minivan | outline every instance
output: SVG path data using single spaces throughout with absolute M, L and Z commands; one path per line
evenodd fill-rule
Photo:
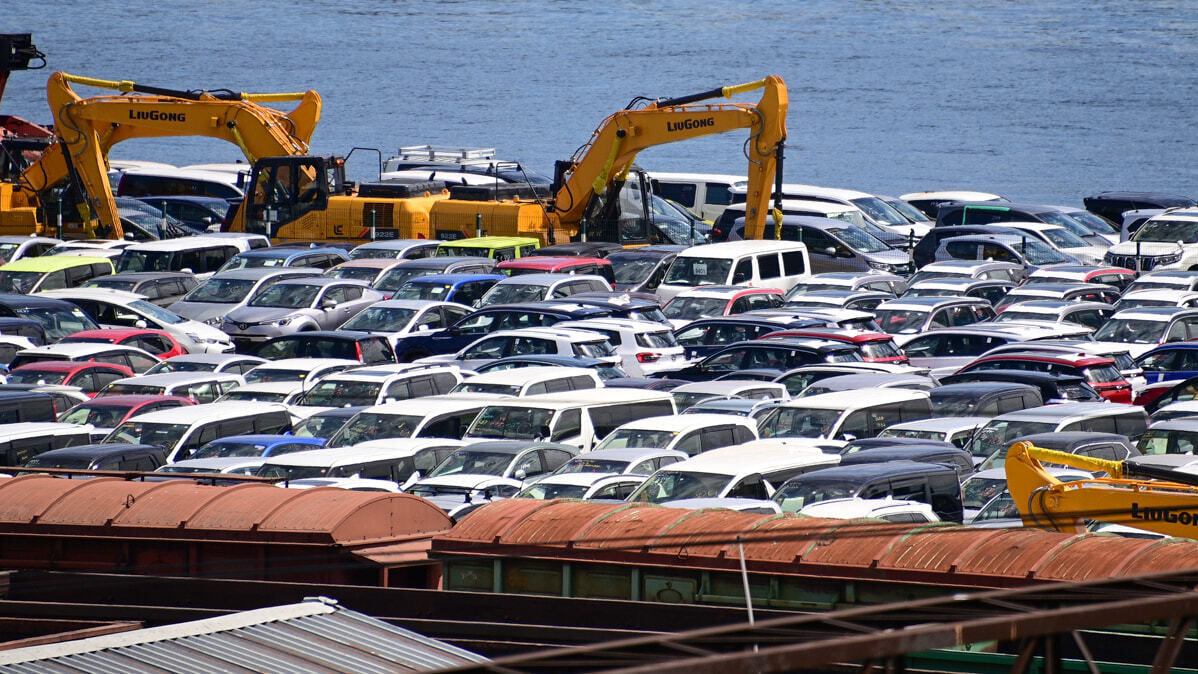
M 402 485 L 415 475 L 426 474 L 463 444 L 459 441 L 442 438 L 393 438 L 366 442 L 351 448 L 340 448 L 335 451 L 320 449 L 296 452 L 270 457 L 254 474 L 259 477 L 280 478 L 288 481 L 302 479 L 328 477 L 351 477 L 386 480 Z
M 328 439 L 326 446 L 332 448 L 354 446 L 368 441 L 395 438 L 438 438 L 461 439 L 475 418 L 486 405 L 487 400 L 467 399 L 458 399 L 448 396 L 430 396 L 367 407 L 353 417 L 340 429 Z
M 166 195 L 186 195 L 216 197 L 231 201 L 241 200 L 244 196 L 244 190 L 248 179 L 225 172 L 172 168 L 132 169 L 122 173 L 116 191 L 116 196 L 129 197 L 136 197 Z
M 117 273 L 149 271 L 190 271 L 201 281 L 215 273 L 230 259 L 239 253 L 251 250 L 248 242 L 237 238 L 195 236 L 189 237 L 139 243 L 123 249 L 116 261 Z
M 51 450 L 91 443 L 89 427 L 75 424 L 48 422 L 18 422 L 6 424 L 0 429 L 0 465 L 9 466 L 21 466 L 37 455 Z
M 841 459 L 838 454 L 824 452 L 817 446 L 801 443 L 759 440 L 747 443 L 715 449 L 664 467 L 655 472 L 628 497 L 629 502 L 647 502 L 668 505 L 674 501 L 708 498 L 741 498 L 762 500 L 771 498 L 779 487 L 796 476 L 836 466 Z
M 929 394 L 925 391 L 892 388 L 833 392 L 795 399 L 781 404 L 759 421 L 759 434 L 764 438 L 793 437 L 805 438 L 844 439 L 873 438 L 886 427 L 903 422 L 931 418 L 932 410 Z
M 41 468 L 74 469 L 86 471 L 98 470 L 152 472 L 165 463 L 165 455 L 162 447 L 151 445 L 127 444 L 86 444 L 47 451 L 38 455 L 24 464 L 29 468 Z
M 524 257 L 540 246 L 539 238 L 531 237 L 482 236 L 478 237 L 443 242 L 437 247 L 435 257 L 481 257 L 490 258 L 498 262 Z
M 36 391 L 12 390 L 0 391 L 0 427 L 19 422 L 55 422 L 57 417 L 54 405 L 54 399 L 50 394 Z
M 1134 442 L 1147 430 L 1149 419 L 1143 407 L 1121 404 L 1099 403 L 1068 403 L 1023 410 L 999 415 L 977 431 L 972 441 L 966 448 L 974 457 L 975 462 L 982 463 L 987 468 L 1004 466 L 1006 450 L 1016 439 L 1039 433 L 1061 433 L 1071 431 L 1114 433 L 1127 437 Z
M 620 388 L 601 388 L 548 394 L 509 401 L 497 401 L 485 406 L 470 426 L 463 439 L 476 441 L 505 439 L 544 440 L 577 446 L 582 451 L 588 451 L 615 428 L 628 422 L 649 417 L 675 414 L 673 398 L 667 392 Z
M 807 247 L 811 262 L 813 275 L 834 272 L 873 271 L 906 275 L 914 271 L 910 256 L 905 252 L 894 247 L 891 241 L 884 240 L 865 228 L 837 219 L 818 217 L 787 215 L 782 218 L 782 240 L 803 242 Z M 767 241 L 773 238 L 773 222 L 766 225 L 764 237 Z
M 237 435 L 260 434 L 281 434 L 292 428 L 292 417 L 285 405 L 262 402 L 234 402 L 187 406 L 150 412 L 132 417 L 119 425 L 105 438 L 104 443 L 127 443 L 150 444 L 163 447 L 167 454 L 167 463 L 188 458 L 200 447 L 216 439 Z
M 745 240 L 694 246 L 678 254 L 670 266 L 656 295 L 665 302 L 688 288 L 709 285 L 739 285 L 752 287 L 775 288 L 784 294 L 796 284 L 812 275 L 807 246 L 800 242 L 768 240 L 753 241 Z
M 913 461 L 890 461 L 834 467 L 798 476 L 782 485 L 772 499 L 781 506 L 784 512 L 795 512 L 813 503 L 834 499 L 855 497 L 871 499 L 886 498 L 917 501 L 930 504 L 941 520 L 961 523 L 963 519 L 963 496 L 957 472 L 951 466 Z
M 747 176 L 719 174 L 653 172 L 649 174 L 652 182 L 652 191 L 659 196 L 677 203 L 687 208 L 704 220 L 714 221 L 733 200 L 730 189 L 734 187 L 748 187 Z
M 0 266 L 0 292 L 7 292 L 27 294 L 48 290 L 78 287 L 86 281 L 99 276 L 110 275 L 115 270 L 109 258 L 80 256 L 41 256 L 21 259 Z
M 594 449 L 652 448 L 681 451 L 691 456 L 723 447 L 738 445 L 758 439 L 756 425 L 751 419 L 722 414 L 689 414 L 648 417 L 623 424 L 610 432 Z

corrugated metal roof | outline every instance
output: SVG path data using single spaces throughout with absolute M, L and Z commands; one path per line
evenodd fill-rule
M 200 532 L 267 539 L 348 544 L 449 530 L 452 522 L 439 507 L 412 495 L 325 488 L 302 490 L 284 489 L 265 484 L 245 484 L 229 487 L 202 486 L 186 480 L 141 482 L 110 478 L 70 480 L 43 475 L 28 475 L 0 480 L 0 531 L 18 529 L 24 526 L 74 531 L 96 529 L 90 535 L 119 531 L 135 535 L 183 537 Z
M 940 524 L 894 524 L 868 520 L 833 520 L 787 515 L 760 515 L 715 509 L 692 511 L 645 504 L 610 504 L 509 499 L 481 507 L 451 530 L 433 537 L 432 555 L 494 555 L 517 554 L 548 558 L 581 558 L 650 564 L 689 564 L 722 567 L 738 563 L 737 536 L 743 536 L 746 562 L 765 571 L 850 577 L 882 576 L 930 581 L 1003 586 L 1033 580 L 1085 580 L 1188 567 L 1198 558 L 1198 541 L 1151 541 L 1092 534 L 1074 535 L 1028 529 L 996 530 Z
M 297 604 L 243 612 L 215 618 L 48 645 L 0 651 L 0 670 L 31 673 L 62 672 L 109 674 L 170 671 L 205 672 L 247 671 L 292 674 L 306 672 L 314 674 L 337 673 L 386 674 L 405 671 L 424 671 L 486 661 L 484 657 L 348 609 L 324 598 L 312 598 Z

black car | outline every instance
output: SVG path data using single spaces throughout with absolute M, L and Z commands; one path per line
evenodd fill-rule
M 790 479 L 779 488 L 772 498 L 785 511 L 794 512 L 813 503 L 838 498 L 889 498 L 927 502 L 943 521 L 962 522 L 964 514 L 960 481 L 956 469 L 943 465 L 902 460 L 831 467 L 806 473 Z
M 47 341 L 46 331 L 41 322 L 31 318 L 0 317 L 0 335 L 17 336 L 26 338 L 35 346 L 45 345 Z M 0 362 L 7 362 L 1 358 Z
M 1189 197 L 1164 193 L 1150 192 L 1106 191 L 1090 196 L 1084 197 L 1083 202 L 1087 210 L 1112 222 L 1118 224 L 1122 222 L 1124 211 L 1146 209 L 1161 209 L 1198 206 L 1198 202 Z
M 226 219 L 231 208 L 230 201 L 215 197 L 174 195 L 172 196 L 141 196 L 136 199 L 157 208 L 191 228 L 200 231 L 207 231 L 210 226 L 219 225 Z
M 257 346 L 251 354 L 269 360 L 279 360 L 291 358 L 334 358 L 356 360 L 368 365 L 392 363 L 396 362 L 394 353 L 387 337 L 364 332 L 344 330 L 330 331 L 308 331 L 272 338 Z
M 74 469 L 85 471 L 100 470 L 150 472 L 165 464 L 166 453 L 162 447 L 153 445 L 122 443 L 80 445 L 47 451 L 39 454 L 25 463 L 25 467 L 32 468 Z
M 997 370 L 978 370 L 938 377 L 941 384 L 956 384 L 966 382 L 978 382 L 989 381 L 1023 383 L 1038 388 L 1045 403 L 1078 402 L 1101 402 L 1105 400 L 1081 376 L 1021 370 Z
M 619 291 L 641 291 L 652 292 L 659 287 L 669 266 L 677 255 L 677 251 L 671 249 L 683 247 L 667 246 L 651 246 L 612 253 L 606 258 L 611 262 L 615 280 L 612 287 Z
M 675 338 L 684 349 L 684 355 L 688 358 L 699 358 L 708 356 L 724 347 L 741 341 L 754 340 L 778 330 L 826 326 L 826 321 L 810 318 L 755 319 L 743 316 L 716 317 L 696 320 L 674 331 Z
M 791 369 L 806 365 L 819 363 L 860 362 L 862 358 L 856 346 L 843 343 L 809 339 L 776 339 L 767 341 L 754 340 L 728 345 L 699 362 L 676 372 L 662 373 L 663 377 L 682 379 L 689 381 L 708 381 L 733 372 L 743 376 L 746 371 L 775 371 L 778 376 Z
M 70 334 L 84 330 L 100 329 L 99 325 L 76 305 L 63 300 L 8 293 L 0 293 L 0 317 L 13 317 L 35 319 L 43 325 L 48 342 L 55 342 Z
M 1037 407 L 1044 405 L 1040 387 L 1025 383 L 993 380 L 954 383 L 942 385 L 929 391 L 934 415 L 938 417 L 955 416 L 982 416 L 991 417 L 1008 412 Z
M 158 306 L 166 307 L 181 299 L 198 285 L 194 274 L 183 272 L 162 271 L 160 272 L 132 272 L 108 275 L 92 279 L 84 283 L 82 287 L 93 288 L 106 288 L 136 293 L 145 296 L 149 302 Z
M 483 308 L 464 317 L 449 327 L 440 330 L 417 332 L 400 338 L 396 347 L 396 354 L 400 362 L 409 362 L 425 356 L 454 353 L 486 334 L 502 330 L 549 326 L 562 321 L 609 317 L 612 313 L 603 307 L 583 305 L 576 303 L 556 303 L 549 300 L 512 305 L 499 305 Z
M 841 455 L 840 466 L 874 463 L 884 463 L 890 461 L 911 461 L 947 465 L 957 471 L 958 477 L 962 478 L 974 472 L 973 458 L 971 454 L 948 443 L 930 442 L 866 449 Z

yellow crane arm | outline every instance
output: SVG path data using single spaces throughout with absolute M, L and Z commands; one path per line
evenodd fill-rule
M 1009 491 L 1025 525 L 1057 531 L 1081 533 L 1086 532 L 1085 519 L 1122 524 L 1177 537 L 1198 538 L 1198 486 L 1179 482 L 1193 480 L 1197 477 L 1167 469 L 1091 458 L 1040 448 L 1025 442 L 1016 442 L 1008 449 L 1005 466 Z M 1062 482 L 1046 471 L 1041 461 L 1067 465 L 1084 470 L 1107 472 L 1111 477 Z M 1138 479 L 1132 475 L 1162 479 Z
M 742 129 L 750 129 L 750 140 L 746 145 L 749 181 L 746 216 L 746 238 L 761 238 L 772 186 L 778 168 L 777 162 L 786 138 L 786 117 L 788 109 L 788 96 L 785 84 L 780 77 L 772 75 L 759 81 L 717 89 L 690 96 L 654 102 L 645 108 L 619 111 L 606 118 L 595 131 L 579 158 L 574 161 L 555 197 L 555 210 L 562 225 L 573 226 L 581 220 L 592 198 L 610 186 L 613 177 L 626 175 L 639 152 L 649 147 Z M 694 101 L 721 96 L 728 97 L 756 89 L 764 89 L 759 103 L 690 104 Z
M 170 92 L 125 81 L 117 82 L 74 76 L 59 72 L 48 78 L 47 93 L 59 142 L 49 148 L 40 160 L 24 172 L 22 182 L 36 193 L 58 184 L 73 172 L 93 205 L 102 230 L 116 239 L 123 235 L 107 175 L 107 156 L 112 145 L 131 138 L 197 136 L 218 138 L 237 145 L 251 164 L 261 156 L 306 154 L 321 113 L 321 99 L 315 91 L 283 94 L 232 94 L 220 97 L 209 93 Z M 162 93 L 107 95 L 82 100 L 70 87 L 72 82 L 130 92 L 147 91 Z M 257 104 L 257 101 L 299 100 L 298 107 L 287 113 Z M 80 214 L 86 223 L 92 219 L 88 211 Z

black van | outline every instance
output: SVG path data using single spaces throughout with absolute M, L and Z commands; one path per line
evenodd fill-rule
M 838 466 L 802 474 L 785 482 L 777 491 L 772 498 L 785 512 L 795 512 L 813 503 L 843 498 L 881 499 L 888 498 L 917 501 L 929 504 L 942 521 L 963 522 L 963 496 L 957 471 L 950 466 L 912 461 L 887 461 L 889 462 Z
M 24 390 L 0 390 L 0 424 L 6 424 L 22 422 L 56 422 L 57 418 L 53 397 L 48 393 Z
M 945 465 L 953 468 L 961 479 L 974 472 L 974 463 L 970 453 L 945 443 L 935 442 L 924 444 L 916 444 L 868 449 L 842 454 L 839 466 L 874 464 L 895 461 L 909 461 Z
M 46 468 L 151 472 L 165 464 L 165 452 L 160 446 L 140 444 L 116 443 L 114 444 L 86 444 L 48 451 L 40 454 L 26 462 L 25 466 L 31 468 Z
M 1007 412 L 1043 406 L 1044 402 L 1040 388 L 1025 383 L 994 381 L 977 381 L 942 385 L 929 390 L 934 416 L 979 416 L 992 417 Z
M 49 342 L 55 342 L 73 333 L 85 330 L 99 329 L 99 325 L 73 303 L 53 298 L 39 297 L 9 293 L 0 293 L 0 317 L 13 317 L 34 319 L 42 325 Z
M 25 337 L 35 346 L 41 346 L 47 344 L 47 340 L 45 327 L 38 320 L 31 318 L 6 317 L 0 317 L 0 335 Z

